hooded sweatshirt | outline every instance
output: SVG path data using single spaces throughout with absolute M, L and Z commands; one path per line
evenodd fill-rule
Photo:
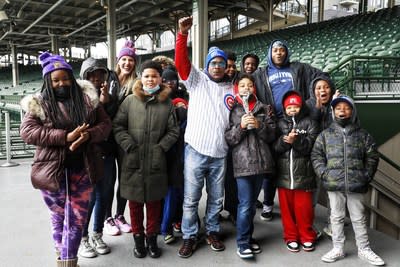
M 310 97 L 306 102 L 306 104 L 308 108 L 310 113 L 309 114 L 311 118 L 320 123 L 320 128 L 321 130 L 325 129 L 329 126 L 333 119 L 332 116 L 332 110 L 330 106 L 330 103 L 335 92 L 335 86 L 333 82 L 325 76 L 324 75 L 320 75 L 311 82 L 309 89 Z M 325 80 L 329 85 L 331 89 L 331 94 L 330 94 L 328 103 L 325 104 L 319 109 L 315 107 L 316 103 L 315 88 L 316 83 L 321 80 Z
M 271 80 L 275 82 L 280 81 L 277 79 L 269 79 L 270 73 L 273 74 L 280 75 L 284 80 L 288 79 L 287 74 L 283 73 L 289 71 L 291 75 L 292 83 L 291 89 L 298 91 L 305 101 L 310 98 L 308 89 L 312 80 L 318 76 L 323 75 L 329 78 L 329 75 L 316 68 L 313 67 L 309 64 L 296 61 L 292 62 L 289 61 L 290 53 L 287 57 L 284 68 L 279 69 L 274 66 L 270 66 L 272 61 L 271 56 L 271 47 L 268 54 L 268 65 L 265 67 L 259 68 L 253 73 L 253 77 L 255 78 L 257 90 L 257 97 L 261 102 L 272 105 L 276 111 L 280 108 L 282 108 L 280 99 L 286 91 L 286 87 L 282 87 L 285 91 L 280 93 L 274 88 L 275 84 L 271 84 Z M 278 118 L 282 117 L 283 111 L 279 114 L 275 112 Z M 271 46 L 276 41 L 272 41 Z M 274 96 L 273 90 L 276 94 Z
M 283 95 L 294 87 L 293 82 L 293 78 L 289 64 L 289 60 L 290 54 L 286 42 L 278 40 L 272 42 L 269 48 L 267 58 L 268 62 L 268 66 L 267 71 L 269 79 L 269 83 L 271 86 L 273 96 L 276 104 L 275 107 L 277 116 L 281 117 L 283 113 L 282 101 Z M 282 43 L 286 51 L 286 57 L 283 66 L 278 67 L 273 63 L 272 58 L 272 48 L 274 43 L 278 41 Z

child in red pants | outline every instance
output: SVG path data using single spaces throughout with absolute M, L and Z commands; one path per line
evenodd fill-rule
M 274 144 L 274 149 L 278 156 L 277 165 L 277 183 L 281 214 L 284 236 L 284 240 L 289 251 L 297 253 L 300 249 L 300 243 L 304 251 L 311 251 L 315 249 L 315 244 L 316 234 L 312 227 L 314 218 L 313 201 L 313 190 L 316 186 L 315 177 L 310 159 L 310 154 L 315 140 L 319 132 L 318 124 L 306 115 L 302 107 L 303 102 L 300 94 L 296 91 L 289 91 L 283 97 L 284 117 L 278 121 L 278 139 Z

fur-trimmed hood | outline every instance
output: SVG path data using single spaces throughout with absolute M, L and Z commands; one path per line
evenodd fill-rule
M 25 112 L 29 112 L 35 116 L 40 118 L 41 120 L 45 120 L 45 113 L 43 107 L 41 103 L 43 99 L 39 92 L 35 94 L 25 96 L 20 102 L 22 110 Z M 82 88 L 83 93 L 89 97 L 91 106 L 95 109 L 99 104 L 99 97 L 96 89 L 91 82 L 84 80 L 77 80 L 78 85 Z
M 141 81 L 139 79 L 135 81 L 135 82 L 132 89 L 134 95 L 138 97 L 143 103 L 148 95 L 146 95 L 143 89 L 143 85 Z M 169 99 L 169 95 L 170 93 L 162 83 L 160 86 L 160 90 L 156 93 L 156 97 L 159 102 L 164 102 L 168 100 Z

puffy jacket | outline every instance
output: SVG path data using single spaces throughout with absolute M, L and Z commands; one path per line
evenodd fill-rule
M 290 117 L 285 114 L 283 118 L 278 121 L 278 129 L 279 137 L 274 144 L 274 150 L 278 158 L 277 161 L 277 187 L 281 187 L 289 189 L 313 190 L 316 186 L 315 175 L 310 158 L 311 151 L 315 140 L 320 132 L 318 124 L 307 115 L 307 111 L 304 105 L 299 114 L 294 117 Z M 289 144 L 283 141 L 283 137 L 291 132 L 294 127 L 298 135 L 293 144 Z M 287 94 L 291 93 L 290 90 Z
M 225 138 L 232 151 L 234 177 L 240 177 L 274 172 L 274 161 L 270 149 L 270 144 L 275 140 L 276 134 L 276 126 L 275 122 L 271 116 L 273 114 L 271 106 L 260 103 L 258 100 L 252 112 L 260 123 L 260 127 L 257 129 L 248 130 L 242 129 L 240 125 L 242 116 L 246 113 L 242 105 L 236 102 L 235 103 L 230 113 L 229 126 L 225 133 Z
M 64 175 L 64 162 L 68 148 L 68 144 L 66 140 L 67 130 L 54 128 L 48 116 L 49 112 L 46 102 L 40 95 L 28 95 L 21 102 L 21 107 L 26 113 L 20 127 L 20 134 L 23 140 L 28 144 L 32 144 L 36 146 L 36 150 L 33 164 L 31 170 L 31 178 L 32 184 L 35 188 L 53 191 L 59 190 L 59 182 Z M 99 99 L 95 88 L 90 82 L 77 80 L 78 84 L 83 89 L 86 107 L 89 112 L 86 121 L 91 126 L 88 130 L 90 137 L 88 142 L 83 147 L 84 161 L 86 170 L 93 185 L 97 178 L 103 176 L 102 169 L 104 162 L 103 152 L 97 144 L 107 139 L 111 129 L 111 121 L 101 105 L 99 105 Z
M 366 131 L 360 127 L 358 123 L 352 123 L 343 128 L 334 120 L 330 126 L 319 135 L 314 145 L 311 156 L 312 164 L 317 175 L 322 181 L 324 188 L 328 191 L 335 191 L 365 193 L 368 189 L 368 185 L 373 178 L 376 171 L 379 160 L 379 155 L 377 151 L 376 145 L 371 135 Z
M 178 127 L 174 108 L 166 90 L 163 86 L 158 93 L 151 97 L 146 95 L 143 90 L 141 81 L 139 79 L 135 84 L 133 89 L 134 93 L 126 97 L 122 103 L 113 121 L 113 128 L 115 139 L 117 142 L 126 153 L 123 159 L 121 172 L 121 196 L 127 199 L 142 203 L 151 201 L 160 200 L 166 195 L 168 186 L 166 156 L 165 154 L 177 140 L 179 135 L 179 127 Z

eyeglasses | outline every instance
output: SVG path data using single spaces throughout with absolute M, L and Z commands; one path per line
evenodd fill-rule
M 211 61 L 209 64 L 209 66 L 215 68 L 217 67 L 224 68 L 226 67 L 226 63 L 223 61 Z

